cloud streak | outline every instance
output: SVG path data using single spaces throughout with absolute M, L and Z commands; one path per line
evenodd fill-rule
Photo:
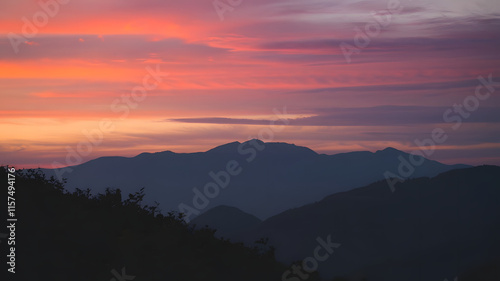
M 420 124 L 439 124 L 446 123 L 443 119 L 443 114 L 450 108 L 442 107 L 400 106 L 377 106 L 379 107 L 361 108 L 331 108 L 319 110 L 315 112 L 315 116 L 292 119 L 290 119 L 290 126 L 398 126 Z M 263 120 L 232 118 L 210 117 L 208 118 L 186 118 L 168 119 L 167 121 L 204 124 L 221 124 L 262 125 L 269 124 L 273 120 Z M 471 123 L 496 123 L 500 121 L 500 108 L 489 108 L 482 108 L 481 111 L 465 121 Z

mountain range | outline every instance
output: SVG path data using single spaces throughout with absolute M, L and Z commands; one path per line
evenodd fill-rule
M 257 224 L 253 223 L 242 227 L 240 232 L 228 232 L 232 223 L 223 219 L 231 213 L 233 218 L 240 215 L 242 223 L 248 215 L 227 207 L 216 207 L 199 216 L 196 221 L 221 231 L 221 235 L 234 241 L 242 241 L 249 244 L 263 237 L 268 238 L 270 244 L 276 248 L 276 259 L 287 264 L 315 257 L 319 239 L 331 243 L 333 251 L 326 260 L 317 262 L 317 269 L 328 281 L 335 277 L 339 280 L 365 280 L 376 281 L 405 280 L 409 281 L 432 280 L 454 280 L 455 275 L 460 280 L 500 280 L 500 166 L 481 166 L 449 171 L 432 178 L 416 178 L 397 184 L 397 192 L 391 193 L 384 180 L 356 189 L 327 196 L 321 201 L 286 211 Z M 290 274 L 283 281 L 296 281 L 300 275 Z M 224 216 L 219 215 L 221 210 L 225 210 Z
M 242 143 L 234 142 L 219 146 L 205 152 L 189 153 L 176 153 L 169 151 L 154 153 L 143 153 L 133 157 L 101 157 L 76 166 L 53 170 L 49 168 L 43 171 L 48 175 L 61 176 L 67 179 L 67 188 L 71 190 L 76 188 L 85 189 L 90 188 L 94 193 L 103 192 L 107 188 L 120 188 L 123 193 L 134 193 L 144 186 L 146 191 L 145 202 L 150 204 L 156 200 L 163 211 L 180 211 L 187 214 L 187 222 L 207 210 L 218 205 L 233 206 L 260 219 L 264 219 L 290 209 L 320 200 L 324 197 L 336 193 L 350 190 L 385 178 L 386 174 L 404 177 L 431 177 L 450 170 L 467 167 L 467 165 L 448 165 L 426 159 L 408 175 L 401 175 L 402 162 L 411 162 L 410 154 L 392 148 L 388 148 L 374 152 L 362 151 L 331 155 L 319 154 L 308 148 L 286 143 L 263 142 L 254 139 Z
M 317 153 L 308 148 L 285 143 L 265 143 L 256 139 L 245 142 L 232 142 L 203 152 L 193 153 L 176 153 L 169 151 L 154 153 L 143 153 L 134 157 L 102 157 L 77 166 L 67 167 L 63 175 L 67 178 L 66 189 L 90 189 L 94 193 L 119 188 L 123 194 L 133 193 L 145 186 L 145 203 L 158 202 L 164 213 L 172 210 L 187 213 L 190 225 L 197 230 L 206 226 L 215 230 L 216 236 L 253 246 L 256 241 L 266 241 L 272 247 L 277 260 L 292 267 L 283 273 L 282 281 L 298 281 L 307 279 L 306 267 L 317 269 L 320 275 L 327 280 L 366 280 L 375 281 L 406 280 L 453 280 L 456 275 L 461 280 L 497 280 L 500 256 L 500 167 L 488 166 L 448 165 L 413 155 L 390 147 L 374 152 L 362 151 L 329 155 Z M 61 174 L 61 170 L 45 170 L 47 176 Z

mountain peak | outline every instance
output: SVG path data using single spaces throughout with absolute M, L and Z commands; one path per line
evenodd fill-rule
M 217 230 L 217 237 L 231 237 L 238 233 L 244 233 L 255 227 L 262 222 L 260 219 L 255 216 L 245 212 L 236 207 L 225 205 L 219 205 L 207 211 L 194 219 L 190 224 L 199 228 L 207 226 Z
M 245 143 L 256 143 L 260 145 L 266 144 L 265 143 L 265 142 L 259 139 L 254 138 L 254 139 L 249 140 L 244 142 Z
M 298 154 L 309 155 L 317 155 L 317 153 L 307 147 L 299 146 L 292 144 L 284 142 L 265 142 L 259 139 L 252 139 L 241 143 L 237 141 L 218 146 L 214 148 L 207 151 L 207 153 L 234 153 L 238 152 L 238 148 L 240 145 L 244 147 L 260 147 L 259 150 L 265 147 L 266 152 L 274 154 L 287 154 L 294 155 Z
M 221 145 L 206 151 L 208 153 L 231 153 L 237 151 L 237 148 L 241 143 L 237 141 L 233 142 Z
M 251 215 L 245 212 L 244 212 L 238 208 L 233 206 L 225 205 L 219 205 L 217 206 L 212 208 L 206 211 L 204 214 L 217 213 L 221 213 L 230 214 L 235 213 L 240 214 Z
M 148 157 L 153 156 L 161 156 L 175 154 L 175 153 L 169 150 L 165 150 L 167 151 L 154 152 L 152 153 L 148 152 L 144 152 L 137 155 L 134 158 Z
M 398 153 L 398 154 L 402 153 L 406 153 L 404 152 L 399 150 L 392 147 L 389 147 L 385 148 L 386 149 L 376 151 L 376 153 L 394 154 Z

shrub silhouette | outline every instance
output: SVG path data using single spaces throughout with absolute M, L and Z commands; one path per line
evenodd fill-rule
M 185 224 L 182 214 L 171 212 L 165 215 L 161 214 L 157 204 L 153 206 L 141 205 L 144 194 L 144 187 L 123 201 L 120 189 L 106 189 L 105 193 L 93 196 L 90 189 L 78 189 L 71 193 L 64 190 L 64 182 L 60 182 L 53 178 L 47 179 L 40 170 L 21 170 L 16 173 L 16 208 L 18 221 L 16 225 L 16 276 L 23 280 L 97 280 L 108 281 L 115 277 L 110 271 L 121 273 L 124 267 L 128 276 L 135 276 L 134 281 L 173 280 L 195 281 L 200 280 L 280 280 L 287 267 L 275 261 L 273 248 L 267 246 L 267 240 L 263 239 L 253 248 L 214 237 L 215 230 L 206 228 L 197 230 Z M 7 179 L 6 167 L 0 167 L 0 179 Z M 310 281 L 319 280 L 316 274 L 311 276 Z M 2 185 L 6 191 L 7 180 L 2 180 Z

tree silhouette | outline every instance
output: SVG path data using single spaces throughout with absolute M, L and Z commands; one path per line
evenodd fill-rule
M 107 188 L 103 194 L 92 195 L 91 189 L 77 189 L 73 192 L 64 191 L 64 182 L 60 182 L 53 178 L 46 179 L 44 174 L 38 170 L 21 170 L 16 173 L 16 197 L 19 221 L 17 230 L 18 240 L 17 276 L 24 280 L 110 280 L 125 267 L 128 275 L 135 276 L 134 281 L 149 280 L 218 280 L 281 280 L 281 276 L 287 267 L 274 259 L 274 248 L 267 246 L 267 241 L 263 240 L 254 247 L 250 248 L 243 245 L 214 237 L 214 230 L 206 228 L 197 230 L 183 222 L 183 214 L 172 212 L 161 214 L 158 204 L 151 206 L 141 205 L 145 192 L 143 187 L 123 200 L 120 189 Z M 8 177 L 4 166 L 0 170 L 0 179 Z

